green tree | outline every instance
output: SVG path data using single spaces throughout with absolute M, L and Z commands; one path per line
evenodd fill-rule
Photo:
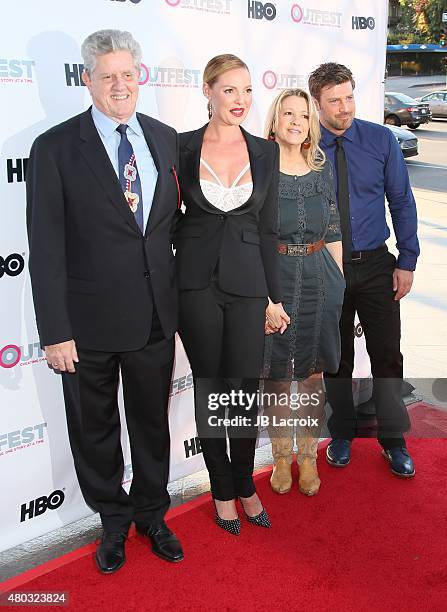
M 424 37 L 424 42 L 428 42 L 439 43 L 445 26 L 442 22 L 442 13 L 447 11 L 447 0 L 399 0 L 403 13 L 401 22 L 396 28 L 396 34 L 401 34 L 402 38 L 401 42 L 410 42 L 409 40 L 404 40 L 405 37 L 412 38 L 412 35 L 417 38 Z M 419 39 L 411 42 L 422 42 Z

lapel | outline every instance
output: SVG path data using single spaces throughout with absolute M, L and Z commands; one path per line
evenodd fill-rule
M 192 201 L 196 203 L 202 208 L 210 212 L 210 205 L 204 197 L 200 185 L 199 173 L 200 171 L 200 157 L 204 134 L 208 124 L 205 125 L 192 133 L 190 138 L 185 145 L 185 155 L 184 159 L 185 167 L 185 177 L 188 177 L 192 180 L 184 180 L 183 189 L 188 190 Z
M 252 174 L 253 188 L 252 194 L 248 201 L 240 208 L 243 208 L 250 205 L 258 200 L 258 194 L 260 193 L 262 184 L 267 180 L 271 180 L 265 171 L 264 166 L 264 152 L 254 136 L 241 127 L 241 131 L 246 141 L 249 156 L 251 173 Z
M 206 124 L 192 133 L 190 138 L 185 145 L 185 162 L 186 176 L 191 177 L 192 181 L 188 181 L 188 187 L 192 200 L 207 211 L 217 214 L 221 212 L 210 204 L 203 195 L 200 185 L 200 158 L 204 135 L 206 129 L 209 125 Z M 228 214 L 238 215 L 246 212 L 247 208 L 257 201 L 261 186 L 264 181 L 269 178 L 263 170 L 263 161 L 264 151 L 254 137 L 243 128 L 239 127 L 245 139 L 248 151 L 253 184 L 253 190 L 251 196 L 244 205 Z
M 156 219 L 158 213 L 162 208 L 159 204 L 162 200 L 161 195 L 163 184 L 162 178 L 164 172 L 168 167 L 168 162 L 163 159 L 163 149 L 161 145 L 161 136 L 159 133 L 156 139 L 154 133 L 156 126 L 151 125 L 150 119 L 144 115 L 137 113 L 137 118 L 143 131 L 144 136 L 158 173 L 152 204 L 148 220 L 145 230 L 145 235 L 149 233 L 154 224 L 154 219 Z
M 94 124 L 90 108 L 80 116 L 80 150 L 103 189 L 117 210 L 134 231 L 141 235 L 141 231 L 129 206 L 125 198 L 119 181 L 112 164 Z

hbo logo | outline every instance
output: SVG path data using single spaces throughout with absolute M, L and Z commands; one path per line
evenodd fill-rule
M 375 21 L 373 17 L 367 17 L 369 18 L 353 16 L 352 19 L 352 29 L 355 29 L 364 30 L 368 28 L 372 31 L 375 27 Z
M 21 522 L 25 521 L 27 517 L 31 519 L 46 512 L 47 509 L 54 510 L 60 507 L 64 501 L 65 495 L 62 490 L 56 490 L 48 496 L 43 496 L 31 501 L 27 504 L 25 503 L 21 505 Z
M 17 276 L 23 271 L 25 263 L 23 258 L 20 254 L 14 253 L 5 258 L 0 256 L 0 278 L 5 274 L 9 276 Z
M 270 21 L 276 18 L 276 7 L 271 3 L 263 3 L 258 1 L 248 0 L 248 17 L 254 19 L 265 19 Z

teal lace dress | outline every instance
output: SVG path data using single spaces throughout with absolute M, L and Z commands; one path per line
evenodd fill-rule
M 336 372 L 339 366 L 340 354 L 340 341 L 339 324 L 345 289 L 344 277 L 327 249 L 323 248 L 319 251 L 306 256 L 294 256 L 280 255 L 284 307 L 292 320 L 283 336 L 278 333 L 266 337 L 264 365 L 264 377 L 274 379 L 299 380 L 318 372 Z M 333 173 L 331 163 L 327 160 L 321 172 L 311 171 L 302 177 L 280 173 L 279 188 L 279 213 L 280 243 L 303 244 L 313 243 L 323 239 L 328 243 L 341 240 L 340 224 L 333 182 Z

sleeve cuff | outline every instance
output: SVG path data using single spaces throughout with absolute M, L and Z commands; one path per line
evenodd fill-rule
M 397 259 L 396 267 L 400 269 L 410 271 L 414 271 L 416 268 L 416 264 L 417 258 L 415 257 L 411 257 L 399 255 Z

